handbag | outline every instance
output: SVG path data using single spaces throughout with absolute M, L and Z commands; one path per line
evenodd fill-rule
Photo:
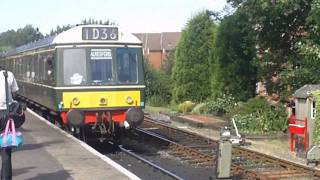
M 8 119 L 5 130 L 4 132 L 0 134 L 0 144 L 1 148 L 12 147 L 19 147 L 22 145 L 23 141 L 22 133 L 20 131 L 16 131 L 15 126 L 13 119 Z M 11 124 L 11 129 L 10 127 Z
M 18 128 L 22 126 L 22 125 L 25 121 L 25 119 L 24 108 L 22 104 L 16 101 L 13 101 L 9 106 L 9 112 L 8 116 L 7 114 L 8 118 L 14 119 L 13 120 L 15 124 L 15 127 Z
M 7 71 L 5 71 L 3 72 L 5 79 L 5 85 L 6 101 L 7 109 L 5 115 L 2 117 L 0 117 L 1 122 L 0 123 L 0 130 L 3 130 L 6 124 L 7 124 L 7 120 L 10 118 L 14 120 L 16 128 L 18 128 L 22 126 L 22 125 L 25 121 L 25 117 L 24 113 L 25 107 L 23 104 L 16 101 L 11 102 L 10 104 L 8 103 L 9 99 L 8 100 L 9 96 L 8 84 L 7 79 L 8 75 Z

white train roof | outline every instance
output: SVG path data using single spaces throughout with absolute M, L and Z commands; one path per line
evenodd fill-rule
M 80 25 L 72 28 L 54 36 L 50 36 L 46 38 L 18 47 L 17 48 L 12 50 L 5 53 L 3 55 L 8 56 L 27 51 L 50 46 L 62 45 L 71 44 L 121 44 L 140 45 L 142 45 L 141 41 L 135 36 L 132 34 L 125 31 L 120 27 L 116 26 L 102 25 Z M 89 40 L 83 39 L 83 28 L 85 28 L 91 30 L 94 28 L 101 30 L 108 29 L 117 29 L 118 31 L 118 37 L 115 39 L 102 40 L 101 38 L 96 40 L 90 39 Z

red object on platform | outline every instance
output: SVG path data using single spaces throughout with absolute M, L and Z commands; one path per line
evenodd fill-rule
M 290 120 L 289 128 L 290 134 L 290 149 L 292 153 L 294 150 L 294 146 L 296 142 L 295 143 L 294 135 L 298 135 L 303 137 L 304 145 L 304 149 L 306 153 L 308 143 L 307 118 L 306 118 L 303 120 L 297 119 L 293 116 L 295 115 L 291 115 L 289 120 Z

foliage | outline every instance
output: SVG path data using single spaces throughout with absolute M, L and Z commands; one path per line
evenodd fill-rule
M 294 66 L 283 71 L 282 75 L 284 80 L 283 79 L 283 83 L 291 86 L 293 90 L 297 89 L 306 84 L 319 84 L 320 82 L 319 75 L 320 77 L 319 67 L 320 69 L 320 36 L 319 27 L 320 23 L 319 19 L 320 13 L 320 0 L 314 0 L 311 4 L 311 10 L 308 17 L 306 21 L 306 37 L 299 39 L 295 44 L 295 50 L 297 53 L 298 58 L 295 59 Z
M 310 23 L 316 21 L 312 13 L 312 3 L 320 0 L 298 0 L 294 1 L 284 0 L 279 1 L 261 0 L 258 4 L 256 0 L 228 0 L 236 9 L 247 17 L 248 21 L 243 24 L 249 31 L 250 36 L 254 37 L 255 41 L 256 53 L 255 64 L 258 69 L 258 79 L 262 80 L 266 83 L 266 87 L 269 94 L 275 93 L 281 96 L 287 96 L 293 92 L 298 87 L 306 83 L 310 82 L 310 79 L 304 79 L 304 74 L 306 70 L 300 65 L 305 59 L 299 54 L 299 50 L 296 49 L 296 44 L 297 42 L 306 40 L 310 34 L 312 34 Z M 292 85 L 293 81 L 297 82 Z M 315 68 L 320 68 L 319 66 Z
M 178 106 L 179 112 L 185 113 L 190 112 L 191 112 L 193 108 L 194 108 L 196 104 L 190 101 L 186 101 L 184 102 L 178 105 L 180 106 Z
M 156 70 L 150 65 L 148 60 L 146 58 L 144 61 L 144 75 L 146 87 L 145 94 L 146 92 L 146 97 L 150 104 L 154 106 L 161 106 L 169 104 L 171 100 L 171 95 L 172 83 L 170 78 L 171 77 L 166 74 L 160 71 Z
M 200 102 L 205 100 L 210 94 L 210 85 L 209 54 L 213 49 L 214 31 L 216 26 L 211 19 L 208 12 L 201 12 L 190 20 L 187 25 L 183 31 L 179 42 L 176 48 L 175 58 L 175 62 L 173 70 L 172 78 L 174 82 L 173 95 L 173 102 L 182 102 L 186 100 L 191 100 L 196 102 Z
M 313 136 L 313 144 L 318 145 L 320 144 L 320 91 L 314 91 L 316 92 L 312 92 L 312 94 L 315 99 L 313 99 L 317 102 L 315 103 L 316 105 L 316 111 L 315 122 Z
M 307 19 L 307 25 L 308 31 L 310 34 L 310 39 L 311 39 L 317 43 L 319 44 L 320 40 L 320 29 L 319 31 L 320 25 L 320 0 L 313 0 L 311 4 L 311 10 L 309 15 Z
M 224 18 L 219 26 L 214 45 L 214 51 L 211 58 L 212 76 L 212 92 L 214 97 L 226 91 L 231 93 L 236 99 L 245 100 L 254 96 L 255 89 L 255 85 L 257 81 L 256 76 L 256 68 L 252 64 L 253 57 L 255 56 L 255 52 L 253 38 L 249 33 L 245 26 L 245 22 L 248 21 L 247 17 L 239 12 L 237 12 L 232 15 Z
M 168 100 L 163 97 L 162 97 L 159 95 L 153 95 L 151 96 L 147 96 L 147 101 L 150 106 L 157 107 L 163 107 L 167 106 L 169 102 L 168 101 Z
M 220 95 L 216 98 L 209 99 L 206 103 L 207 113 L 210 113 L 216 115 L 222 115 L 228 113 L 234 108 L 236 104 L 236 100 L 235 99 L 232 95 L 228 94 L 224 94 Z
M 115 25 L 115 23 L 110 21 L 111 20 L 102 21 L 104 20 L 96 20 L 92 18 L 87 18 L 89 19 L 83 19 L 81 22 L 82 25 L 94 24 L 105 25 Z M 68 24 L 69 25 L 63 25 L 61 28 L 59 25 L 55 28 L 57 29 L 52 29 L 50 33 L 51 36 L 54 35 L 58 34 L 71 28 L 72 28 L 72 25 Z
M 300 57 L 300 58 L 296 60 L 296 64 L 295 68 L 288 69 L 284 70 L 281 74 L 281 77 L 285 76 L 286 77 L 281 79 L 283 79 L 282 83 L 285 84 L 290 85 L 293 89 L 297 89 L 301 87 L 306 84 L 319 84 L 320 82 L 320 70 L 319 72 L 320 64 L 320 45 L 315 43 L 310 40 L 307 40 L 303 42 L 301 41 L 296 44 L 297 52 L 299 53 Z M 289 92 L 291 93 L 289 93 L 285 95 L 290 95 L 293 93 Z
M 258 133 L 279 132 L 283 132 L 287 130 L 288 124 L 287 115 L 284 107 L 282 104 L 274 105 L 270 104 L 264 97 L 257 97 L 249 100 L 245 103 L 240 103 L 231 113 L 238 127 L 242 132 L 253 133 Z
M 21 28 L 20 27 L 17 31 L 13 30 L 9 30 L 5 32 L 0 33 L 0 52 L 8 50 L 31 42 L 36 41 L 43 38 L 44 36 L 39 30 L 39 29 L 34 27 L 31 25 L 26 25 L 25 27 Z M 92 18 L 88 18 L 90 19 L 86 19 L 82 20 L 82 24 L 99 24 L 110 25 L 114 25 L 115 23 L 108 20 L 104 21 L 100 20 L 96 20 Z M 59 25 L 54 29 L 51 30 L 50 35 L 53 35 L 60 33 L 69 29 L 72 27 L 69 23 L 68 25 L 59 26 Z
M 206 103 L 198 103 L 200 104 L 196 104 L 194 108 L 193 108 L 191 113 L 198 114 L 207 114 L 207 112 L 208 112 Z
M 109 20 L 104 21 L 100 19 L 101 20 L 96 20 L 93 18 L 89 18 L 87 19 L 83 19 L 81 24 L 87 25 L 88 24 L 93 24 L 108 25 L 115 25 L 115 22 L 113 22 Z
M 40 33 L 38 28 L 35 28 L 31 25 L 27 25 L 23 28 L 19 28 L 17 31 L 13 30 L 9 30 L 0 34 L 0 50 L 6 50 L 17 47 L 30 42 L 35 41 L 39 39 L 43 38 L 43 35 Z
M 57 29 L 52 29 L 50 32 L 50 36 L 52 36 L 60 33 L 67 30 L 71 29 L 73 27 L 69 24 L 67 25 L 63 25 L 61 28 L 58 24 L 56 28 Z
M 173 67 L 175 62 L 175 49 L 173 50 L 166 55 L 166 57 L 161 65 L 161 69 L 160 70 L 169 76 L 173 75 L 172 74 Z

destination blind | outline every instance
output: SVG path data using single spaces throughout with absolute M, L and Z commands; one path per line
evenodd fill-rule
M 85 40 L 118 40 L 118 28 L 116 27 L 83 27 L 82 30 L 82 39 Z

